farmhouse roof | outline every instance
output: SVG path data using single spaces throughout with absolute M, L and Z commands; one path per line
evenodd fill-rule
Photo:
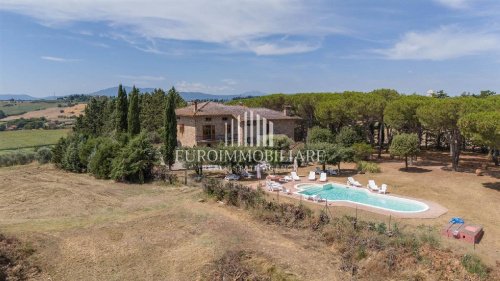
M 236 119 L 238 115 L 239 116 L 243 117 L 246 111 L 248 115 L 252 111 L 255 117 L 255 114 L 259 114 L 261 118 L 265 118 L 269 120 L 297 120 L 302 118 L 295 116 L 288 116 L 283 112 L 269 109 L 265 108 L 251 108 L 241 105 L 227 105 L 215 102 L 209 102 L 193 103 L 186 107 L 176 109 L 176 115 L 181 116 L 193 117 L 196 116 L 232 116 Z

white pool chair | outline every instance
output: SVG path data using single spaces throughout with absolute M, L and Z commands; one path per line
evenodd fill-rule
M 352 177 L 348 177 L 347 181 L 347 185 L 358 187 L 361 187 L 362 185 Z
M 293 181 L 300 181 L 300 177 L 298 176 L 296 172 L 291 172 L 291 177 Z
M 369 180 L 367 187 L 369 189 L 373 191 L 379 191 L 379 189 L 374 180 Z
M 309 174 L 308 180 L 312 181 L 316 180 L 316 175 L 314 171 L 311 171 Z
M 319 181 L 324 182 L 328 181 L 327 180 L 327 175 L 326 173 L 322 173 L 321 172 Z
M 377 192 L 385 194 L 387 190 L 387 186 L 386 184 L 382 184 L 380 190 Z

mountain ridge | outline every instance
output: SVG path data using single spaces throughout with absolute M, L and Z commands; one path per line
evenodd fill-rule
M 261 96 L 267 94 L 259 91 L 248 91 L 240 94 L 212 94 L 200 92 L 180 92 L 180 94 L 184 100 L 188 101 L 197 100 L 231 100 L 235 98 L 238 98 L 250 96 Z M 10 99 L 27 101 L 42 100 L 54 100 L 60 97 L 70 96 L 69 95 L 59 96 L 35 97 L 31 96 L 27 94 L 0 94 L 0 100 L 12 100 Z M 104 96 L 111 97 L 116 96 L 118 91 L 118 87 L 111 87 L 103 89 L 90 93 L 84 94 L 91 96 Z M 155 90 L 155 88 L 138 88 L 141 93 L 151 92 Z M 124 86 L 127 93 L 131 93 L 132 87 L 128 86 Z

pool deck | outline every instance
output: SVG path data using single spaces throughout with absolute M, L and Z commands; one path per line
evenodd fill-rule
M 328 201 L 328 206 L 339 206 L 355 208 L 383 215 L 392 216 L 399 218 L 407 218 L 430 219 L 438 218 L 449 211 L 446 208 L 437 203 L 431 201 L 394 194 L 387 192 L 390 196 L 409 199 L 421 202 L 427 204 L 429 208 L 426 211 L 413 213 L 408 213 L 392 211 L 368 206 L 345 201 L 332 202 Z M 279 192 L 280 196 L 284 196 L 300 200 L 306 200 L 309 202 L 320 205 L 325 205 L 325 202 L 317 202 L 307 199 L 307 197 L 296 193 L 301 190 L 296 189 L 294 185 L 301 184 L 312 184 L 321 185 L 329 183 L 333 183 L 348 186 L 344 183 L 333 181 L 320 182 L 318 181 L 309 181 L 306 179 L 302 179 L 299 181 L 293 181 L 286 183 L 281 183 L 285 188 L 290 191 L 289 193 Z M 278 191 L 268 191 L 265 185 L 266 180 L 264 178 L 259 182 L 263 185 L 262 189 L 269 193 L 274 194 Z M 247 186 L 254 188 L 257 188 L 258 182 L 253 183 Z M 348 188 L 368 190 L 363 187 L 353 187 L 351 186 Z

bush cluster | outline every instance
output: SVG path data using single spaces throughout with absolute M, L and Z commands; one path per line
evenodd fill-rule
M 29 151 L 15 151 L 17 152 L 8 153 L 1 155 L 0 156 L 0 167 L 12 166 L 17 165 L 23 165 L 28 164 L 32 162 L 36 159 L 36 153 Z
M 379 166 L 376 163 L 363 161 L 359 161 L 357 164 L 357 170 L 361 172 L 378 173 L 381 171 Z
M 103 179 L 107 179 L 111 178 L 118 181 L 143 183 L 148 180 L 152 179 L 152 168 L 159 158 L 156 151 L 145 134 L 141 134 L 133 138 L 117 136 L 116 138 L 108 137 L 91 137 L 83 135 L 73 135 L 66 138 L 61 138 L 52 151 L 52 161 L 58 167 L 68 171 L 80 173 L 85 172 L 89 172 L 97 178 Z

